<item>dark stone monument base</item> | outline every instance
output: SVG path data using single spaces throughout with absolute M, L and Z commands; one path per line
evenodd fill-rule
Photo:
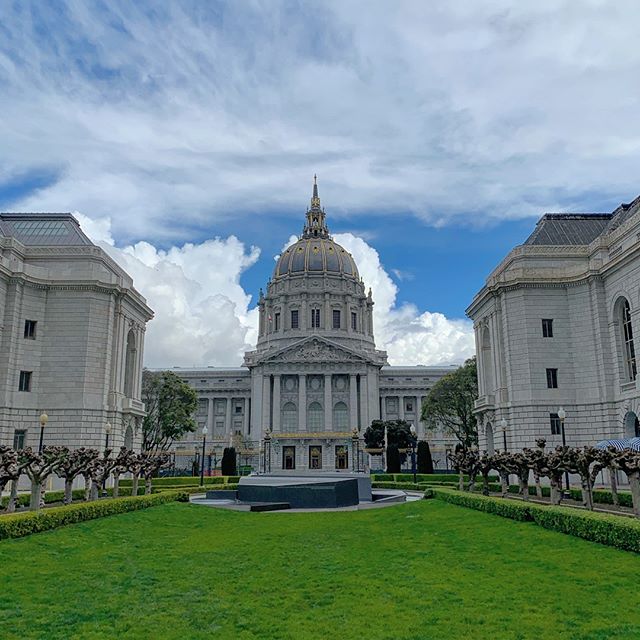
M 288 503 L 259 503 L 255 504 L 250 504 L 250 512 L 262 512 L 282 510 L 287 510 L 291 508 Z
M 206 500 L 237 500 L 237 490 L 207 490 L 206 493 Z
M 279 476 L 248 476 L 240 479 L 238 490 L 238 499 L 242 502 L 273 502 L 288 503 L 292 509 L 301 508 L 338 508 L 359 505 L 358 479 L 352 478 L 289 477 Z

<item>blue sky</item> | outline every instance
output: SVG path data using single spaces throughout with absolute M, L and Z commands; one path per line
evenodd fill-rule
M 499 1 L 435 2 L 229 0 L 225 2 L 69 2 L 5 2 L 0 30 L 0 210 L 76 210 L 90 233 L 135 273 L 137 285 L 157 311 L 148 336 L 149 364 L 235 364 L 255 338 L 255 295 L 271 273 L 274 256 L 292 234 L 299 233 L 315 172 L 332 231 L 360 256 L 362 271 L 377 289 L 379 341 L 394 362 L 427 363 L 459 362 L 474 351 L 470 324 L 462 321 L 464 310 L 488 273 L 513 246 L 525 240 L 544 211 L 607 211 L 637 195 L 640 137 L 637 30 L 640 25 L 640 10 L 635 2 L 551 0 L 542 4 Z M 171 275 L 171 296 L 157 286 L 158 269 Z M 191 330 L 194 320 L 208 325 L 200 332 Z

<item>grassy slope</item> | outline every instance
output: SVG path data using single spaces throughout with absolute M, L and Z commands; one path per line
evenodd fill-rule
M 14 638 L 260 638 L 402 639 L 517 638 L 591 639 L 640 638 L 640 613 L 630 598 L 640 570 L 638 556 L 541 529 L 435 501 L 425 501 L 375 511 L 307 514 L 251 514 L 220 511 L 177 503 L 91 522 L 0 544 L 0 627 L 3 640 Z

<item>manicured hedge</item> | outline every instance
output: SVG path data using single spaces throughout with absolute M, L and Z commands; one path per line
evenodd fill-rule
M 416 478 L 418 482 L 432 483 L 437 482 L 444 482 L 454 484 L 458 484 L 458 474 L 451 473 L 453 474 L 416 474 Z M 410 482 L 413 482 L 413 473 L 403 473 L 399 474 L 372 474 L 372 481 Z M 498 481 L 498 476 L 494 475 L 489 476 L 490 481 Z M 468 476 L 464 476 L 465 482 L 468 482 Z M 480 476 L 476 482 L 481 482 L 481 478 Z
M 441 488 L 432 488 L 433 493 L 436 498 L 455 504 L 521 521 L 531 521 L 545 528 L 629 551 L 640 552 L 640 521 L 631 518 L 579 510 L 574 508 L 549 506 L 485 496 Z
M 10 538 L 17 538 L 75 523 L 112 515 L 143 509 L 174 501 L 189 501 L 189 495 L 183 491 L 167 491 L 146 496 L 128 497 L 74 504 L 37 511 L 5 515 L 0 518 L 0 540 Z
M 64 490 L 46 492 L 44 501 L 46 505 L 64 501 Z M 30 503 L 30 494 L 20 493 L 17 498 L 16 503 L 16 507 L 27 507 Z M 84 501 L 85 489 L 76 489 L 72 491 L 73 502 Z M 127 487 L 120 487 L 119 493 L 119 497 L 126 497 L 131 495 L 131 486 Z M 3 509 L 6 507 L 9 501 L 9 496 L 6 496 L 1 499 L 0 505 Z M 138 495 L 143 495 L 145 490 L 144 485 L 138 487 Z M 107 496 L 113 496 L 113 488 L 106 488 Z
M 425 490 L 427 486 L 425 483 L 393 482 L 372 482 L 372 488 L 383 489 L 411 490 L 421 491 Z
M 153 478 L 152 485 L 157 488 L 166 487 L 200 486 L 200 476 L 186 476 L 184 477 L 169 477 Z M 239 482 L 239 476 L 213 476 L 204 478 L 204 485 L 213 485 L 235 483 Z M 131 478 L 124 478 L 120 480 L 120 487 L 130 487 L 132 483 Z M 140 479 L 140 484 L 144 484 L 144 480 Z

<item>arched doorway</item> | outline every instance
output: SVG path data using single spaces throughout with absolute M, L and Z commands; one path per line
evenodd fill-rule
M 628 411 L 625 416 L 624 421 L 624 433 L 625 437 L 629 438 L 634 437 L 640 437 L 640 422 L 637 415 L 632 411 Z
M 495 454 L 494 436 L 492 424 L 489 422 L 487 422 L 485 430 L 486 436 L 486 445 L 487 453 L 491 455 Z
M 135 372 L 136 348 L 136 344 L 134 330 L 129 330 L 127 337 L 125 367 L 124 392 L 125 396 L 129 398 L 133 398 L 133 392 Z
M 126 429 L 124 439 L 124 445 L 126 449 L 132 450 L 133 448 L 133 431 L 131 426 L 129 425 Z

